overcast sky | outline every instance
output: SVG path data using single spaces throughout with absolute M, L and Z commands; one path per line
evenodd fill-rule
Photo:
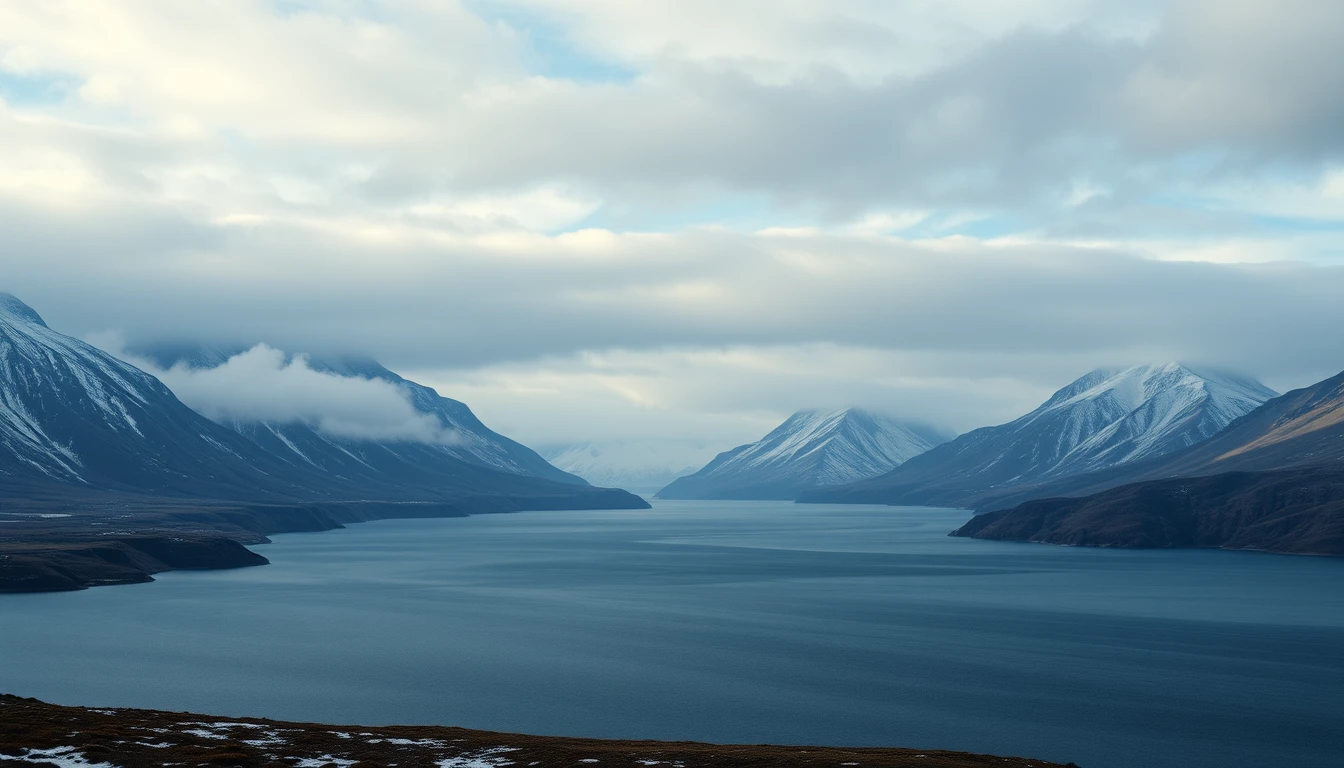
M 640 0 L 332 0 L 6 0 L 0 13 L 0 281 L 66 333 L 139 345 L 192 341 L 318 353 L 362 353 L 472 406 L 489 425 L 531 444 L 664 435 L 733 444 L 756 438 L 796 408 L 860 403 L 961 430 L 1014 418 L 1092 366 L 1175 360 L 1246 371 L 1282 391 L 1344 370 L 1344 2 L 1329 0 L 1126 2 L 1075 0 Z

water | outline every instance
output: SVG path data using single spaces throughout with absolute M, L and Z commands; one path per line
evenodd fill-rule
M 262 549 L 274 565 L 235 571 L 163 574 L 157 583 L 60 594 L 0 596 L 0 690 L 68 704 L 147 707 L 346 723 L 439 723 L 497 730 L 605 737 L 910 746 L 1026 755 L 1096 768 L 1253 766 L 1336 767 L 1344 763 L 1344 560 L 1201 551 L 1104 551 L 951 539 L 943 535 L 967 517 L 952 510 L 681 501 L 643 512 L 559 512 L 371 523 L 340 531 L 282 536 Z

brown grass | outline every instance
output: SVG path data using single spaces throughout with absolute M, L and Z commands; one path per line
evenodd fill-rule
M 356 761 L 352 768 L 395 765 L 399 768 L 431 767 L 454 758 L 476 758 L 476 765 L 585 768 L 655 768 L 693 768 L 724 766 L 787 768 L 807 766 L 852 766 L 870 768 L 1062 768 L 1056 764 L 1021 758 L 1007 758 L 942 751 L 878 748 L 795 747 L 759 745 L 721 745 L 687 742 L 616 741 L 502 734 L 447 727 L 389 727 L 335 726 L 128 709 L 108 713 L 0 695 L 0 766 L 21 765 L 30 768 L 41 763 L 7 761 L 33 750 L 72 747 L 92 761 L 113 763 L 121 768 L 148 768 L 173 762 L 193 766 L 293 766 L 302 758 Z M 225 738 L 210 738 L 187 730 L 209 731 Z M 415 744 L 392 744 L 389 739 L 412 740 Z

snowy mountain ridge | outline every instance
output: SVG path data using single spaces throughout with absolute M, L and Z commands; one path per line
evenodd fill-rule
M 807 494 L 804 500 L 964 506 L 986 491 L 1092 472 L 1159 456 L 1202 442 L 1277 394 L 1253 379 L 1226 373 L 1199 370 L 1177 363 L 1094 370 L 1061 389 L 1035 410 L 1006 424 L 973 430 L 879 477 Z
M 436 390 L 400 376 L 372 359 L 354 357 L 310 358 L 304 355 L 288 355 L 284 364 L 306 366 L 312 376 L 383 381 L 395 387 L 415 412 L 435 423 L 435 428 L 453 439 L 431 442 L 410 440 L 374 439 L 327 434 L 319 425 L 292 418 L 280 421 L 257 418 L 232 418 L 219 420 L 223 425 L 245 436 L 288 461 L 344 476 L 364 473 L 372 469 L 396 476 L 439 471 L 437 464 L 445 457 L 512 474 L 540 477 L 566 483 L 584 485 L 583 479 L 554 467 L 532 450 L 484 426 L 466 404 L 440 395 Z M 128 359 L 157 369 L 170 386 L 184 376 L 205 375 L 229 365 L 247 350 L 180 346 L 169 346 L 128 353 Z
M 157 379 L 129 364 L 84 342 L 52 330 L 34 310 L 12 295 L 0 293 L 0 472 L 13 483 L 112 487 L 122 485 L 182 489 L 194 478 L 196 484 L 231 484 L 242 479 L 265 483 L 265 475 L 243 458 L 249 451 L 246 441 L 187 408 Z
M 1039 408 L 1005 426 L 1019 433 L 1040 429 L 1057 431 L 1059 438 L 1052 449 L 1042 453 L 1051 466 L 1033 468 L 1023 473 L 1043 477 L 1086 472 L 1159 455 L 1207 439 L 1231 422 L 1278 394 L 1255 380 L 1217 372 L 1197 372 L 1184 364 L 1172 363 L 1095 370 L 1062 389 Z
M 850 482 L 879 475 L 945 441 L 950 435 L 940 430 L 906 422 L 857 408 L 798 411 L 759 441 L 724 452 L 695 474 L 678 480 L 658 493 L 659 498 L 791 498 L 802 490 Z
M 477 428 L 478 442 L 465 438 L 446 447 L 480 449 L 471 462 L 427 441 L 331 441 L 303 423 L 235 429 L 212 420 L 189 407 L 155 376 L 92 345 L 50 329 L 37 313 L 14 297 L 0 293 L 0 500 L 59 500 L 72 504 L 131 498 L 150 505 L 161 501 L 258 502 L 275 505 L 282 515 L 305 514 L 287 505 L 320 502 L 363 505 L 360 515 L 410 502 L 440 506 L 406 508 L 414 512 L 512 511 L 520 509 L 647 508 L 645 501 L 623 491 L 595 488 L 552 467 L 533 452 L 483 428 L 465 405 L 439 397 L 432 390 L 404 383 L 409 396 L 443 412 L 455 431 Z M 536 473 L 500 471 L 504 462 Z M 233 386 L 251 387 L 255 379 L 230 379 Z

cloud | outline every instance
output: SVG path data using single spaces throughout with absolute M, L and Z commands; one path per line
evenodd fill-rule
M 62 102 L 39 111 L 78 125 L 128 134 L 165 146 L 136 155 L 138 182 L 171 197 L 270 211 L 308 205 L 338 216 L 355 207 L 395 216 L 454 200 L 488 217 L 528 206 L 546 212 L 558 184 L 576 201 L 623 201 L 657 209 L 676 197 L 764 196 L 772 206 L 801 206 L 815 214 L 861 216 L 872 206 L 998 206 L 1048 221 L 1066 210 L 1079 180 L 1136 195 L 1154 196 L 1172 183 L 1206 175 L 1227 176 L 1340 159 L 1344 144 L 1334 127 L 1344 114 L 1344 74 L 1322 65 L 1344 41 L 1344 7 L 1330 0 L 1290 0 L 1283 5 L 1197 0 L 1135 4 L 1034 0 L 999 4 L 991 11 L 969 3 L 740 3 L 728 12 L 712 3 L 535 3 L 518 1 L 508 18 L 456 3 L 390 3 L 372 15 L 358 4 L 296 3 L 288 13 L 259 2 L 202 3 L 168 17 L 156 3 L 49 3 L 40 14 L 21 4 L 0 9 L 0 71 L 15 77 L 62 76 L 83 83 Z M 622 82 L 588 82 L 526 71 L 529 20 L 557 26 L 577 54 L 607 57 L 638 73 Z M 1215 170 L 1191 168 L 1191 155 L 1213 157 Z M 242 47 L 221 30 L 236 30 L 256 44 Z M 571 217 L 539 216 L 542 228 Z
M 462 237 L 425 241 L 416 229 L 363 233 L 356 227 L 325 232 L 267 224 L 219 230 L 220 243 L 174 260 L 170 267 L 87 260 L 85 245 L 99 240 L 99 231 L 78 231 L 68 251 L 54 227 L 38 236 L 47 251 L 42 263 L 17 264 L 6 271 L 12 288 L 66 329 L 122 327 L 137 344 L 172 341 L 250 344 L 262 339 L 282 349 L 372 354 L 390 365 L 466 367 L 599 350 L 823 343 L 889 349 L 1100 357 L 1144 346 L 1193 362 L 1201 358 L 1263 373 L 1296 376 L 1338 363 L 1322 359 L 1321 350 L 1339 348 L 1344 330 L 1344 268 L 1300 264 L 1230 265 L 1147 259 L 1122 250 L 1054 245 L 1031 240 L 993 244 L 962 238 L 926 240 L 821 233 L 755 234 L 708 230 L 659 235 L 584 233 L 555 237 Z M 31 231 L 32 219 L 12 222 L 20 236 Z M 66 276 L 58 286 L 42 277 L 58 271 Z M 117 247 L 115 229 L 101 242 Z
M 177 397 L 194 410 L 219 423 L 305 424 L 338 439 L 421 442 L 435 444 L 455 444 L 460 439 L 454 431 L 445 428 L 437 416 L 417 411 L 412 404 L 408 393 L 393 381 L 342 375 L 314 369 L 304 355 L 287 356 L 284 352 L 261 343 L 213 368 L 194 367 L 181 361 L 166 370 L 147 359 L 125 352 L 120 333 L 91 334 L 89 340 L 159 378 Z
M 560 431 L 646 434 L 688 426 L 748 438 L 791 408 L 867 399 L 964 427 L 1005 417 L 1094 365 L 1174 359 L 1244 369 L 1284 388 L 1337 372 L 1344 324 L 1344 224 L 1338 175 L 1344 166 L 1344 69 L 1325 66 L 1344 42 L 1344 6 L 1328 0 L 1095 2 L 1091 0 L 908 2 L 580 2 L 196 3 L 172 13 L 150 1 L 0 3 L 0 246 L 6 285 L 67 332 L 121 327 L 137 345 L 181 341 L 372 355 L 481 404 L 492 424 L 561 439 Z

